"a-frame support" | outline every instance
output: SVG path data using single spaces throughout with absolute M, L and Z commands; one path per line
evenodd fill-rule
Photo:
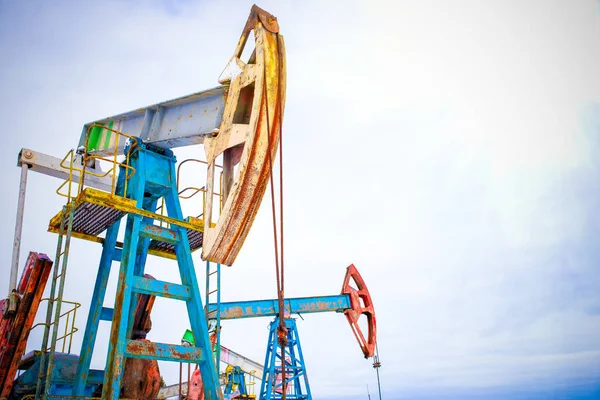
M 281 349 L 278 343 L 278 335 L 279 317 L 271 322 L 265 362 L 265 367 L 262 380 L 259 400 L 271 400 L 283 398 L 283 379 L 285 379 L 287 389 L 286 394 L 286 399 L 291 400 L 312 400 L 309 384 L 295 320 L 291 318 L 286 318 L 287 335 L 288 343 L 282 356 Z M 285 371 L 282 375 L 282 359 L 285 360 L 284 366 Z
M 207 400 L 223 399 L 214 362 L 205 318 L 186 228 L 172 222 L 168 228 L 153 224 L 155 219 L 129 211 L 122 250 L 116 247 L 120 223 L 119 219 L 107 229 L 100 263 L 82 345 L 81 355 L 73 387 L 73 396 L 82 396 L 89 373 L 90 363 L 96 339 L 98 326 L 101 320 L 112 321 L 102 398 L 109 400 L 118 400 L 120 393 L 120 386 L 125 364 L 125 358 L 140 358 L 183 362 L 199 364 Z M 178 197 L 175 166 L 176 160 L 171 151 L 154 147 L 137 140 L 128 147 L 130 168 L 121 167 L 116 194 L 137 201 L 137 208 L 154 212 L 158 201 L 164 197 L 168 217 L 178 221 L 184 221 Z M 185 301 L 192 330 L 195 336 L 195 347 L 131 340 L 131 332 L 133 324 L 133 314 L 139 293 Z M 174 247 L 181 280 L 181 285 L 144 278 L 144 268 L 151 241 L 167 243 Z M 114 309 L 106 308 L 103 304 L 112 261 L 120 262 L 119 274 Z

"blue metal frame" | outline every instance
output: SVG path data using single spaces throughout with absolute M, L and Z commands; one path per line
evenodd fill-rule
M 282 369 L 282 359 L 285 359 L 285 378 L 288 390 L 286 394 L 286 399 L 293 400 L 312 400 L 309 384 L 302 352 L 295 320 L 293 319 L 286 319 L 287 334 L 288 344 L 285 348 L 285 352 L 282 358 L 281 348 L 278 343 L 278 336 L 279 318 L 275 318 L 270 325 L 269 338 L 265 361 L 265 368 L 261 385 L 259 400 L 267 400 L 282 399 L 282 388 L 283 384 Z
M 276 391 L 282 387 L 282 382 L 277 382 L 278 376 L 281 377 L 281 349 L 278 344 L 277 329 L 279 325 L 279 307 L 277 298 L 267 300 L 259 300 L 228 302 L 217 304 L 212 303 L 207 305 L 207 315 L 218 313 L 221 320 L 260 317 L 276 317 L 271 323 L 260 393 L 259 400 L 267 400 L 282 399 L 282 394 Z M 287 317 L 286 321 L 288 344 L 285 349 L 285 360 L 286 380 L 290 388 L 291 392 L 286 393 L 286 399 L 292 400 L 299 399 L 308 400 L 312 399 L 304 361 L 295 320 Z M 284 306 L 286 315 L 324 312 L 341 312 L 351 308 L 350 296 L 345 294 L 335 295 L 284 299 Z
M 89 368 L 100 320 L 112 320 L 102 399 L 115 400 L 119 398 L 125 357 L 175 361 L 199 364 L 207 400 L 223 399 L 208 336 L 208 331 L 186 231 L 183 227 L 172 225 L 169 229 L 153 226 L 153 220 L 134 213 L 128 213 L 123 250 L 115 248 L 120 221 L 108 228 L 85 332 L 81 353 L 73 388 L 73 396 L 82 396 L 89 373 Z M 130 155 L 130 165 L 136 170 L 127 183 L 127 193 L 123 193 L 125 169 L 121 169 L 119 176 L 118 194 L 137 201 L 137 207 L 154 212 L 158 200 L 164 198 L 168 216 L 183 221 L 183 217 L 177 191 L 175 166 L 176 160 L 172 152 L 145 144 L 138 140 L 134 143 Z M 137 297 L 141 293 L 177 299 L 185 301 L 195 339 L 196 347 L 188 347 L 135 340 L 130 340 Z M 175 244 L 175 251 L 182 285 L 145 279 L 143 274 L 151 238 L 160 238 Z M 102 307 L 112 261 L 121 261 L 114 309 Z
M 254 300 L 248 301 L 226 302 L 220 303 L 220 307 L 215 304 L 208 304 L 208 313 L 211 313 L 218 308 L 220 309 L 220 320 L 247 318 L 277 316 L 279 312 L 278 299 L 271 299 L 269 300 Z M 345 294 L 338 295 L 294 298 L 286 298 L 284 301 L 285 312 L 289 314 L 300 314 L 324 312 L 342 312 L 347 309 L 351 308 L 350 296 Z
M 57 397 L 68 396 L 72 395 L 72 378 L 75 373 L 78 363 L 79 356 L 73 354 L 56 352 L 53 360 L 55 367 L 52 372 L 51 387 L 51 395 L 46 395 L 47 398 L 57 399 Z M 38 377 L 41 369 L 44 370 L 42 364 L 42 354 L 35 352 L 25 356 L 23 360 L 25 370 L 15 378 L 12 392 L 8 398 L 11 400 L 16 400 L 20 399 L 36 390 Z M 104 371 L 96 370 L 90 370 L 86 387 L 83 392 L 85 397 L 91 397 L 98 387 L 102 384 Z

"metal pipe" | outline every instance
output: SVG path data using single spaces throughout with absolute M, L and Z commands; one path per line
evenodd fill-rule
M 382 400 L 381 391 L 380 379 L 379 375 L 379 371 L 380 370 L 376 369 L 377 374 L 378 388 L 379 396 L 379 400 Z
M 19 262 L 21 239 L 26 189 L 27 179 L 27 175 L 29 167 L 27 163 L 21 163 L 21 169 L 20 182 L 18 202 L 16 219 L 14 240 L 13 247 L 12 261 L 10 274 L 9 287 L 8 291 L 9 295 L 12 291 L 16 289 Z
M 178 400 L 182 400 L 182 389 L 183 367 L 183 363 L 180 362 L 179 373 L 179 390 L 178 395 L 179 393 Z
M 379 400 L 382 400 L 381 389 L 380 379 L 379 372 L 379 368 L 381 367 L 381 363 L 379 359 L 378 344 L 376 344 L 376 352 L 374 358 L 374 363 L 373 365 L 376 370 L 377 375 L 377 379 L 379 396 Z

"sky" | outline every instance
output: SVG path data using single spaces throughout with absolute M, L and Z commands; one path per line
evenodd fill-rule
M 435 1 L 312 2 L 266 1 L 258 5 L 278 17 L 287 52 L 287 95 L 284 129 L 286 295 L 290 297 L 339 294 L 346 266 L 353 262 L 362 274 L 373 297 L 377 317 L 382 399 L 600 399 L 600 252 L 596 243 L 600 233 L 600 73 L 600 1 Z M 5 132 L 0 152 L 4 186 L 1 202 L 0 253 L 0 291 L 7 290 L 20 171 L 15 164 L 21 147 L 61 157 L 77 145 L 83 123 L 216 86 L 219 75 L 231 56 L 252 4 L 247 1 L 209 2 L 183 1 L 0 1 L 0 116 Z M 365 360 L 343 315 L 329 313 L 305 316 L 297 322 L 314 399 L 358 399 L 377 398 L 377 379 L 370 361 Z M 223 301 L 275 298 L 276 293 L 270 211 L 266 201 L 234 266 L 223 270 Z M 54 193 L 60 182 L 52 177 L 29 173 L 20 268 L 30 250 L 55 255 L 56 235 L 47 232 L 47 223 L 65 201 Z M 65 298 L 83 303 L 73 348 L 78 352 L 101 249 L 95 244 L 73 240 Z M 223 322 L 222 344 L 257 361 L 264 361 L 269 319 Z M 165 300 L 156 302 L 150 340 L 176 343 L 189 325 L 182 305 Z M 103 369 L 109 325 L 103 322 L 91 366 Z M 153 259 L 147 268 L 156 278 L 175 281 L 174 265 Z M 162 362 L 160 370 L 169 384 L 177 381 L 178 367 Z M 180 158 L 202 155 L 202 147 L 178 152 Z M 39 347 L 40 330 L 32 332 L 27 349 Z M 205 269 L 197 253 L 194 259 L 202 283 Z M 107 299 L 114 295 L 116 280 L 113 273 Z

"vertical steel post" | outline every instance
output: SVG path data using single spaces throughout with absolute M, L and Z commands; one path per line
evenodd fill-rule
M 72 395 L 76 397 L 84 396 L 90 368 L 92 356 L 97 336 L 99 325 L 101 320 L 109 320 L 108 316 L 103 314 L 103 306 L 110 273 L 113 261 L 120 261 L 121 253 L 117 251 L 116 246 L 118 234 L 121 223 L 121 218 L 107 229 L 103 245 L 99 267 L 90 304 L 90 308 L 84 334 L 77 368 L 73 382 Z M 116 194 L 120 196 L 124 196 L 124 188 L 126 171 L 121 167 L 116 187 Z
M 27 163 L 21 163 L 21 170 L 19 192 L 17 211 L 15 229 L 10 277 L 9 283 L 8 294 L 12 292 L 15 288 L 16 290 L 19 261 L 22 229 L 25 199 L 27 179 L 27 175 L 29 167 Z
M 379 359 L 378 344 L 376 344 L 376 352 L 374 358 L 374 363 L 373 365 L 376 370 L 377 376 L 378 390 L 379 396 L 379 400 L 382 400 L 380 379 L 379 370 L 380 366 L 381 368 L 381 363 Z
M 98 330 L 100 322 L 103 318 L 102 311 L 112 263 L 115 259 L 115 249 L 121 220 L 117 220 L 112 226 L 108 228 L 103 245 L 102 253 L 91 301 L 90 308 L 84 334 L 77 368 L 73 383 L 72 391 L 72 395 L 80 397 L 84 395 L 89 373 L 93 351 L 97 337 Z
M 205 286 L 205 295 L 206 313 L 205 313 L 207 325 L 209 324 L 210 318 L 209 319 L 210 312 L 208 308 L 208 304 L 210 303 L 210 275 L 211 277 L 210 267 L 211 263 L 207 260 L 205 266 L 206 264 Z
M 178 395 L 179 393 L 178 400 L 180 400 L 182 399 L 182 382 L 183 364 L 181 361 L 179 364 L 179 390 Z
M 380 378 L 379 374 L 379 370 L 377 369 L 376 369 L 378 385 L 379 399 L 380 400 L 382 400 L 381 391 Z

